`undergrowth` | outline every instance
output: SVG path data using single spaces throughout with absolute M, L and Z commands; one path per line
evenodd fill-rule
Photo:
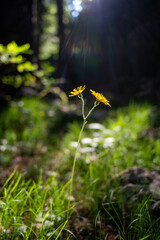
M 82 137 L 75 170 L 75 177 L 73 183 L 73 190 L 71 198 L 71 217 L 67 220 L 67 204 L 69 193 L 69 178 L 70 180 L 75 148 L 77 145 L 77 138 L 81 125 L 78 121 L 71 123 L 66 123 L 67 131 L 60 140 L 57 152 L 54 152 L 50 146 L 43 156 L 44 160 L 43 164 L 48 165 L 50 172 L 49 177 L 42 169 L 42 176 L 40 176 L 38 181 L 26 180 L 23 173 L 13 172 L 1 189 L 0 208 L 0 229 L 1 239 L 77 239 L 111 239 L 112 236 L 118 236 L 117 239 L 132 240 L 141 240 L 148 239 L 155 240 L 160 239 L 159 223 L 159 219 L 152 219 L 149 210 L 152 198 L 145 198 L 140 202 L 137 201 L 130 212 L 128 212 L 124 220 L 123 211 L 123 203 L 120 195 L 115 199 L 112 198 L 111 185 L 111 180 L 122 171 L 133 166 L 140 166 L 149 170 L 159 170 L 160 150 L 160 140 L 147 134 L 147 129 L 154 130 L 149 124 L 149 114 L 152 108 L 149 104 L 139 105 L 133 103 L 128 107 L 116 110 L 110 110 L 110 116 L 100 124 L 93 121 L 89 122 L 84 132 Z M 11 130 L 10 128 L 11 136 L 7 131 L 9 124 L 6 123 L 5 131 L 1 130 L 1 154 L 5 152 L 2 147 L 6 143 L 11 146 L 15 144 L 15 141 L 21 141 L 25 140 L 31 143 L 33 137 L 33 149 L 40 137 L 44 146 L 48 146 L 49 136 L 46 134 L 48 130 L 41 134 L 41 130 L 47 129 L 46 121 L 44 119 L 48 110 L 45 107 L 38 110 L 44 116 L 38 116 L 37 121 L 41 121 L 37 124 L 35 120 L 35 129 L 33 125 L 26 135 L 26 124 L 20 135 L 12 138 L 13 127 Z M 53 164 L 53 153 L 56 164 Z M 14 129 L 15 133 L 19 131 L 17 125 L 17 130 Z M 33 115 L 36 110 L 32 109 Z M 12 122 L 16 122 L 16 118 Z M 27 118 L 23 121 L 28 121 Z

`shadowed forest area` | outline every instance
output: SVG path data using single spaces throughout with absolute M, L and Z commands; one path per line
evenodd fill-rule
M 49 240 L 53 239 L 68 240 L 160 240 L 160 86 L 160 0 L 29 0 L 1 1 L 0 8 L 0 240 Z

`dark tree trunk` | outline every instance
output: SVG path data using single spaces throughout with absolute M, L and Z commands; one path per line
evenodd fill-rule
M 33 42 L 32 41 L 34 51 L 33 56 L 33 63 L 37 63 L 39 66 L 39 56 L 40 42 L 40 38 L 42 31 L 42 15 L 44 10 L 43 5 L 43 0 L 32 0 L 32 26 L 33 26 L 32 30 Z
M 101 69 L 102 83 L 108 90 L 116 92 L 118 91 L 118 81 L 115 70 L 114 61 L 114 47 L 115 49 L 114 42 L 114 37 L 115 31 L 113 28 L 113 24 L 111 20 L 112 16 L 112 11 L 111 13 L 112 7 L 112 1 L 101 0 L 101 10 L 102 14 L 101 18 L 101 29 L 100 39 L 101 52 L 100 50 L 101 58 Z
M 63 4 L 64 4 L 63 0 L 56 0 L 57 2 L 58 18 L 58 29 L 59 45 L 59 56 L 57 66 L 57 78 L 64 78 L 65 74 L 66 66 L 66 58 L 65 41 L 65 36 L 64 31 L 65 27 L 63 21 L 63 13 L 64 15 Z
M 26 43 L 30 43 L 31 45 L 32 39 L 32 0 L 16 0 L 18 1 L 4 0 L 6 1 L 1 1 L 0 6 L 0 43 L 1 43 L 5 45 L 14 40 L 19 45 L 25 44 Z

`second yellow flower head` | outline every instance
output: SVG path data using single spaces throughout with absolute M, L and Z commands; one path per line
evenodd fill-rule
M 93 95 L 94 95 L 97 101 L 100 102 L 104 103 L 105 105 L 109 105 L 111 107 L 110 103 L 103 95 L 103 94 L 96 92 L 90 89 L 90 90 L 92 94 Z

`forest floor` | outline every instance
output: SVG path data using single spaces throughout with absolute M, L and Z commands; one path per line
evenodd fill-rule
M 23 99 L 23 106 L 14 104 L 10 107 L 1 119 L 2 126 L 0 155 L 1 159 L 1 177 L 0 181 L 1 191 L 0 207 L 2 210 L 0 214 L 0 225 L 1 239 L 76 239 L 106 239 L 110 240 L 115 239 L 136 239 L 159 239 L 160 233 L 158 225 L 160 216 L 154 214 L 159 205 L 160 197 L 154 193 L 153 188 L 159 189 L 159 182 L 160 130 L 158 126 L 154 126 L 153 122 L 158 120 L 151 114 L 153 107 L 146 104 L 142 105 L 132 104 L 127 107 L 116 110 L 111 110 L 107 119 L 103 110 L 96 114 L 88 123 L 81 140 L 81 144 L 78 152 L 71 199 L 71 218 L 66 222 L 69 193 L 69 181 L 71 177 L 75 148 L 81 127 L 81 116 L 73 111 L 59 111 L 37 101 Z M 23 188 L 29 197 L 24 202 L 25 196 Z M 16 166 L 18 172 L 11 175 Z M 104 120 L 100 122 L 99 115 Z M 146 185 L 151 186 L 146 191 Z M 25 203 L 19 206 L 19 202 Z M 125 179 L 120 175 L 122 173 Z M 4 124 L 3 118 L 6 120 Z

